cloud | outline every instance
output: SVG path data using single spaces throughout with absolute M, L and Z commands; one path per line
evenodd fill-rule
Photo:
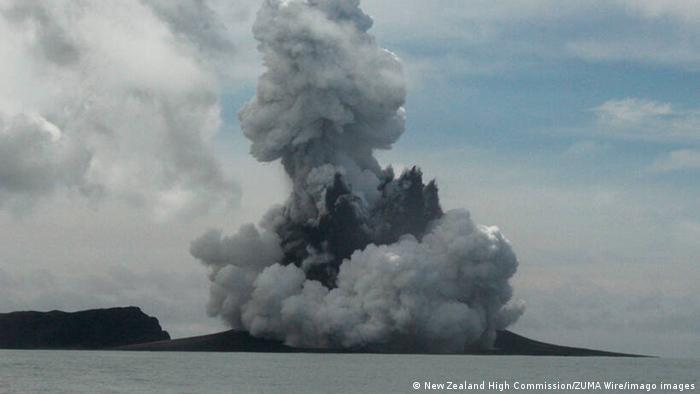
M 189 1 L 157 0 L 139 0 L 170 28 L 179 47 L 187 52 L 210 71 L 218 75 L 221 83 L 235 90 L 241 84 L 252 84 L 259 73 L 261 69 L 255 47 L 255 42 L 251 38 L 252 21 L 259 4 L 259 0 L 193 0 Z
M 21 114 L 5 121 L 0 115 L 0 202 L 18 194 L 30 196 L 48 192 L 59 184 L 68 185 L 77 185 L 81 184 L 80 173 L 86 171 L 89 163 L 90 153 L 66 138 L 56 126 L 39 115 L 35 114 Z
M 572 59 L 597 64 L 625 62 L 687 70 L 697 70 L 700 66 L 700 17 L 695 3 L 683 1 L 648 1 L 618 0 L 607 2 L 538 0 L 523 2 L 485 1 L 472 1 L 465 7 L 463 1 L 451 0 L 440 1 L 439 5 L 421 0 L 405 0 L 398 8 L 394 2 L 380 0 L 363 0 L 363 6 L 371 16 L 383 22 L 374 29 L 379 39 L 397 50 L 400 56 L 405 59 L 409 71 L 414 68 L 425 69 L 424 79 L 440 78 L 446 74 L 461 77 L 468 77 L 519 72 L 539 72 L 544 65 L 558 64 L 568 68 Z
M 679 22 L 691 24 L 700 21 L 700 11 L 697 6 L 697 3 L 693 0 L 673 0 L 667 1 L 645 0 L 617 0 L 618 4 L 623 7 L 629 12 L 640 16 L 646 19 L 668 18 L 672 18 Z
M 208 23 L 202 16 L 210 17 L 204 2 L 182 3 L 178 12 L 169 13 L 133 0 L 117 3 L 56 1 L 52 2 L 4 1 L 0 7 L 0 106 L 0 148 L 3 164 L 0 174 L 0 206 L 29 207 L 37 200 L 58 191 L 75 191 L 94 198 L 115 198 L 127 200 L 151 210 L 159 217 L 200 212 L 236 202 L 238 193 L 236 185 L 226 177 L 212 150 L 212 140 L 220 127 L 219 74 L 193 53 L 217 51 L 229 57 L 233 50 L 212 20 L 210 31 L 192 27 L 192 23 Z
M 637 37 L 618 37 L 607 40 L 595 40 L 585 39 L 572 41 L 566 44 L 566 50 L 573 56 L 592 62 L 600 63 L 613 62 L 628 62 L 686 68 L 693 70 L 700 68 L 700 43 L 692 42 L 683 42 L 677 39 L 661 36 L 654 37 L 655 33 L 643 34 L 643 38 Z
M 679 0 L 661 2 L 650 0 L 619 0 L 614 2 L 618 14 L 613 18 L 609 18 L 607 22 L 615 22 L 616 26 L 605 26 L 592 37 L 583 35 L 571 38 L 565 46 L 570 55 L 592 62 L 629 62 L 693 70 L 700 69 L 700 28 L 699 30 L 700 15 L 694 2 Z
M 659 157 L 650 165 L 649 170 L 655 173 L 663 173 L 690 170 L 700 170 L 700 150 L 688 149 L 681 149 L 679 150 L 672 151 Z
M 203 0 L 197 0 L 184 2 L 156 0 L 143 0 L 144 4 L 152 8 L 156 15 L 166 23 L 177 37 L 185 40 L 197 50 L 208 55 L 220 55 L 227 56 L 234 50 L 235 46 L 228 34 L 226 26 L 208 2 Z
M 633 98 L 626 98 L 618 100 L 609 100 L 592 109 L 595 115 L 595 123 L 598 130 L 609 136 L 616 136 L 625 138 L 655 141 L 700 141 L 700 109 L 682 110 L 677 110 L 669 103 L 659 102 L 647 99 Z
M 536 268 L 518 280 L 519 294 L 528 298 L 528 312 L 514 328 L 516 332 L 538 339 L 572 345 L 599 348 L 634 353 L 681 356 L 694 356 L 698 345 L 698 339 L 693 329 L 700 324 L 700 305 L 692 290 L 692 279 L 683 279 L 680 275 L 698 275 L 692 269 L 669 275 L 666 269 L 659 267 L 647 267 L 643 270 L 635 270 L 605 267 L 601 264 L 594 264 L 595 269 L 570 267 L 563 268 L 547 267 Z M 651 274 L 655 279 L 654 286 L 649 286 L 648 278 Z
M 655 118 L 673 114 L 671 105 L 667 103 L 660 103 L 649 100 L 629 98 L 621 100 L 611 100 L 606 102 L 594 109 L 600 122 L 624 125 L 633 124 L 639 124 Z

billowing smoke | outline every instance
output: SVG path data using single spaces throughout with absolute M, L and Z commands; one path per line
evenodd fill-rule
M 0 207 L 27 209 L 35 201 L 56 192 L 78 192 L 93 198 L 116 198 L 149 208 L 159 217 L 184 214 L 200 214 L 218 206 L 234 205 L 238 198 L 237 188 L 221 169 L 211 145 L 220 124 L 218 72 L 210 62 L 199 61 L 203 52 L 208 59 L 231 58 L 232 46 L 212 15 L 207 2 L 168 1 L 169 8 L 157 0 L 126 0 L 117 2 L 54 0 L 50 1 L 0 0 L 0 170 Z M 208 30 L 191 28 L 191 20 L 209 26 Z
M 223 317 L 233 328 L 249 331 L 252 335 L 281 340 L 294 347 L 349 348 L 396 351 L 462 352 L 465 348 L 491 345 L 496 331 L 514 322 L 522 312 L 522 304 L 509 303 L 512 293 L 508 280 L 515 273 L 518 261 L 509 244 L 497 228 L 475 225 L 465 210 L 442 212 L 435 182 L 424 183 L 419 169 L 413 168 L 396 175 L 391 167 L 382 169 L 372 153 L 378 149 L 389 149 L 404 131 L 405 88 L 400 62 L 394 54 L 379 47 L 368 32 L 373 20 L 359 9 L 359 0 L 265 0 L 253 29 L 267 70 L 259 79 L 257 95 L 239 114 L 245 136 L 252 141 L 252 154 L 263 163 L 280 160 L 292 182 L 293 190 L 285 205 L 271 208 L 258 227 L 248 224 L 232 237 L 213 230 L 191 243 L 191 253 L 210 268 L 211 290 L 209 314 Z

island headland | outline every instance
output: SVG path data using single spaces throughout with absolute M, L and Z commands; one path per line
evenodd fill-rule
M 158 319 L 147 315 L 137 307 L 121 307 L 117 308 L 87 310 L 71 313 L 56 310 L 48 312 L 25 311 L 0 314 L 0 348 L 11 349 L 102 349 L 147 342 L 170 340 L 170 335 L 161 328 Z

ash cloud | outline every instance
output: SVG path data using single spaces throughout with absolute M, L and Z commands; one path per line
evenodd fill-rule
M 524 309 L 521 302 L 511 302 L 512 292 L 509 282 L 519 263 L 509 244 L 497 228 L 476 225 L 465 210 L 442 212 L 435 182 L 425 183 L 418 167 L 396 175 L 391 167 L 382 168 L 372 154 L 376 149 L 390 149 L 404 131 L 406 91 L 400 61 L 394 54 L 380 47 L 369 33 L 373 20 L 359 8 L 359 1 L 335 0 L 265 0 L 253 28 L 266 69 L 259 80 L 257 94 L 239 113 L 244 134 L 252 143 L 251 154 L 264 163 L 280 160 L 292 183 L 292 193 L 284 205 L 272 207 L 258 225 L 247 224 L 231 237 L 213 230 L 191 243 L 191 254 L 210 268 L 211 291 L 208 314 L 221 317 L 234 328 L 246 330 L 256 336 L 281 340 L 298 347 L 460 352 L 468 347 L 491 347 L 495 332 L 516 321 Z
M 149 208 L 160 218 L 176 214 L 198 214 L 215 207 L 235 203 L 238 193 L 237 186 L 227 178 L 214 155 L 211 143 L 220 123 L 217 72 L 191 55 L 206 46 L 215 46 L 218 53 L 233 53 L 215 28 L 194 36 L 190 21 L 200 15 L 209 15 L 205 3 L 170 2 L 185 8 L 181 13 L 157 12 L 156 2 L 124 1 L 109 4 L 97 1 L 23 1 L 5 0 L 0 2 L 0 131 L 0 207 L 29 208 L 35 201 L 58 191 L 78 192 L 93 198 L 118 198 Z

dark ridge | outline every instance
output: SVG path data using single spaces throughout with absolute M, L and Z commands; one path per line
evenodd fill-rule
M 138 307 L 126 307 L 122 308 L 98 309 L 69 313 L 60 311 L 40 312 L 31 311 L 0 314 L 0 348 L 11 349 L 99 349 L 170 339 L 169 334 L 162 329 L 157 319 L 146 315 Z
M 146 351 L 186 351 L 209 352 L 258 352 L 281 353 L 371 353 L 394 354 L 414 354 L 410 352 L 385 352 L 373 350 L 355 349 L 303 349 L 289 347 L 278 341 L 255 338 L 245 332 L 231 330 L 215 334 L 165 341 L 123 346 L 113 350 Z M 642 356 L 561 346 L 535 341 L 507 331 L 498 331 L 494 350 L 486 351 L 467 352 L 463 354 L 474 355 L 518 355 L 541 356 L 580 356 L 629 357 L 646 357 Z

